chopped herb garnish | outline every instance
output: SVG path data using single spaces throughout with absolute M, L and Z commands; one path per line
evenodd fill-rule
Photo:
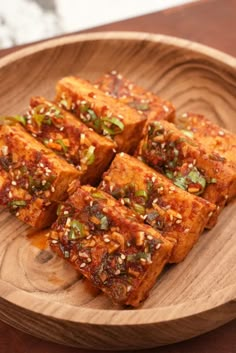
M 190 138 L 193 138 L 194 135 L 192 131 L 187 130 L 183 129 L 182 131 L 181 129 L 182 133 L 185 133 L 183 134 Z
M 128 262 L 134 262 L 139 260 L 142 259 L 148 260 L 150 258 L 150 254 L 149 254 L 142 252 L 138 252 L 140 253 L 126 255 L 128 256 L 126 257 Z
M 123 122 L 121 122 L 118 118 L 114 117 L 102 117 L 101 119 L 103 123 L 102 126 L 103 130 L 109 134 L 110 135 L 115 135 L 122 132 L 124 130 L 124 126 Z
M 103 216 L 100 220 L 101 224 L 100 222 L 100 229 L 103 230 L 108 230 L 109 226 L 109 224 L 107 216 Z
M 101 194 L 98 190 L 97 192 L 95 192 L 91 194 L 92 196 L 92 197 L 100 199 L 104 199 L 105 201 L 106 198 L 102 192 Z
M 70 226 L 70 231 L 68 236 L 69 240 L 74 240 L 85 237 L 84 227 L 83 224 L 76 220 L 72 220 Z
M 59 216 L 61 211 L 62 206 L 60 203 L 57 208 L 56 214 L 58 215 L 56 216 Z
M 133 206 L 135 211 L 140 214 L 144 214 L 145 212 L 145 207 L 137 203 L 134 203 Z
M 84 154 L 83 158 L 82 159 L 82 160 L 85 164 L 90 165 L 94 163 L 95 159 L 95 155 L 94 150 L 95 152 L 95 146 L 91 145 L 88 149 L 83 152 Z
M 129 103 L 129 106 L 137 110 L 144 111 L 146 111 L 150 109 L 149 104 L 147 103 L 143 103 L 136 101 Z
M 14 201 L 10 201 L 8 204 L 8 206 L 15 208 L 27 206 L 25 205 L 27 204 L 26 201 L 22 200 L 12 200 Z
M 62 148 L 62 149 L 65 154 L 68 150 L 68 147 L 67 147 L 62 139 L 58 139 L 54 141 L 56 142 L 55 143 L 59 144 Z
M 148 198 L 148 195 L 146 191 L 144 190 L 138 190 L 135 192 L 135 196 L 138 197 L 142 197 L 146 199 Z

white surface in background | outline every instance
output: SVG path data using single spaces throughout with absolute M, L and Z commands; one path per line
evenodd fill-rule
M 195 0 L 83 0 L 57 0 L 58 8 L 58 12 L 61 17 L 61 22 L 65 31 L 73 31 L 77 29 L 79 30 L 121 20 L 140 15 L 165 9 L 171 7 L 194 1 Z
M 27 43 L 61 34 L 84 29 L 120 20 L 125 19 L 160 10 L 185 3 L 191 2 L 196 0 L 47 0 L 37 0 L 23 0 L 0 0 L 0 48 L 8 47 L 13 45 Z M 46 8 L 54 5 L 55 11 Z

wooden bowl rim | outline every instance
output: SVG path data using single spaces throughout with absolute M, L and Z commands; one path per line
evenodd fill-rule
M 209 296 L 207 295 L 194 300 L 189 300 L 183 303 L 154 308 L 131 310 L 127 309 L 121 310 L 117 310 L 93 309 L 82 306 L 78 307 L 58 302 L 51 302 L 43 298 L 37 297 L 33 294 L 17 288 L 7 282 L 0 280 L 0 294 L 1 298 L 25 310 L 29 310 L 44 316 L 54 317 L 53 318 L 82 324 L 103 325 L 116 326 L 127 326 L 147 324 L 158 324 L 177 320 L 208 312 L 216 308 L 220 308 L 226 304 L 236 302 L 236 285 L 233 284 L 222 289 Z M 103 41 L 110 40 L 135 40 L 140 42 L 144 41 L 172 45 L 184 49 L 188 49 L 194 52 L 202 54 L 231 68 L 236 71 L 236 58 L 204 45 L 183 39 L 164 35 L 139 32 L 120 32 L 101 32 L 82 34 L 76 34 L 61 38 L 51 39 L 28 47 L 7 55 L 0 60 L 0 68 L 7 66 L 16 61 L 41 51 L 80 42 L 99 40 Z M 47 307 L 47 315 L 42 314 Z M 71 315 L 68 320 L 68 313 Z M 16 296 L 16 292 L 21 295 Z M 198 310 L 196 313 L 196 306 Z

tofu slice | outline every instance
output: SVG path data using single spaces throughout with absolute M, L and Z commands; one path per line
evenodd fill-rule
M 97 80 L 95 86 L 101 90 L 114 98 L 118 98 L 120 102 L 126 104 L 135 109 L 142 115 L 149 120 L 167 120 L 173 122 L 175 115 L 175 108 L 172 103 L 163 99 L 149 91 L 148 91 L 132 82 L 124 77 L 116 71 L 113 71 L 104 75 Z
M 63 200 L 67 197 L 67 188 L 71 181 L 78 177 L 79 172 L 72 166 L 46 148 L 31 136 L 18 124 L 5 124 L 0 126 L 0 204 L 6 207 L 21 220 L 34 227 L 41 228 L 49 225 L 55 218 L 55 202 Z
M 39 141 L 63 158 L 69 163 L 75 166 L 79 173 L 79 177 L 81 184 L 88 184 L 96 185 L 99 181 L 103 172 L 107 169 L 115 153 L 115 143 L 99 135 L 90 129 L 71 114 L 60 108 L 55 104 L 42 97 L 32 97 L 29 110 L 25 117 L 25 128 Z
M 136 155 L 149 165 L 172 180 L 175 185 L 187 191 L 192 194 L 200 196 L 212 203 L 216 204 L 217 207 L 207 225 L 210 229 L 216 223 L 218 215 L 226 204 L 228 200 L 232 199 L 236 194 L 236 172 L 230 166 L 225 159 L 223 159 L 216 153 L 208 154 L 202 145 L 196 141 L 194 141 L 179 130 L 172 124 L 165 121 L 159 122 L 152 122 L 148 124 L 146 134 L 144 138 L 140 143 Z
M 173 244 L 163 237 L 151 227 L 138 222 L 138 217 L 109 195 L 89 186 L 79 187 L 76 182 L 71 185 L 71 191 L 75 190 L 67 201 L 60 206 L 58 220 L 53 224 L 49 242 L 52 248 L 58 255 L 66 259 L 96 287 L 102 290 L 115 303 L 137 306 L 145 299 L 170 256 Z
M 197 241 L 208 221 L 210 215 L 216 206 L 201 198 L 193 195 L 177 187 L 167 178 L 149 167 L 137 159 L 124 153 L 121 153 L 116 155 L 108 171 L 104 173 L 103 180 L 98 188 L 110 194 L 117 199 L 124 205 L 130 208 L 141 216 L 144 222 L 150 225 L 161 233 L 165 237 L 172 237 L 177 241 L 169 261 L 176 264 L 184 259 Z
M 187 113 L 175 119 L 175 123 L 178 128 L 185 134 L 189 137 L 195 139 L 201 143 L 209 154 L 217 154 L 218 158 L 225 159 L 227 163 L 232 166 L 232 168 L 236 169 L 236 135 L 222 128 L 216 124 L 212 122 L 202 115 L 191 113 Z
M 56 89 L 57 93 L 56 100 L 60 106 L 75 114 L 81 121 L 96 131 L 97 133 L 115 141 L 118 151 L 123 151 L 129 153 L 133 153 L 142 136 L 143 127 L 146 119 L 138 114 L 137 111 L 113 98 L 106 95 L 100 90 L 94 87 L 94 85 L 77 77 L 70 76 L 62 79 L 57 83 Z

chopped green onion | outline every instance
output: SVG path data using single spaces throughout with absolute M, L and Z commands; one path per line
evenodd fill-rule
M 183 129 L 181 130 L 184 134 L 185 135 L 190 138 L 193 138 L 194 135 L 193 132 L 188 130 Z
M 8 204 L 9 206 L 14 208 L 21 207 L 27 206 L 26 205 L 26 201 L 22 200 L 12 200 L 14 201 L 10 201 Z
M 148 198 L 148 194 L 147 193 L 145 190 L 139 190 L 135 192 L 135 196 L 138 197 L 144 197 L 146 200 Z
M 124 130 L 124 125 L 118 118 L 114 117 L 104 117 L 101 119 L 105 122 L 107 122 L 118 127 L 121 130 L 118 132 L 114 132 L 114 134 L 118 133 Z
M 87 112 L 89 112 L 90 108 L 89 110 L 89 106 L 87 102 L 85 103 L 81 103 L 79 107 L 80 112 L 83 114 Z
M 130 104 L 129 102 L 129 106 L 135 109 L 142 111 L 146 111 L 150 109 L 149 104 L 147 103 L 135 102 L 131 102 Z
M 12 120 L 18 122 L 25 126 L 26 124 L 26 118 L 24 116 L 16 115 L 9 118 Z
M 134 203 L 133 206 L 135 211 L 140 214 L 144 214 L 145 212 L 145 207 L 137 203 Z
M 58 139 L 54 141 L 56 142 L 55 143 L 59 144 L 62 148 L 65 154 L 68 150 L 68 148 L 64 143 L 62 139 Z
M 208 183 L 212 183 L 213 184 L 217 183 L 217 179 L 213 178 L 212 177 Z
M 104 199 L 105 200 L 106 199 L 103 193 L 101 193 L 98 191 L 99 192 L 95 192 L 91 194 L 92 196 L 92 197 L 100 199 Z
M 83 224 L 76 220 L 72 220 L 71 224 L 71 228 L 68 236 L 69 240 L 75 240 L 81 238 L 83 238 L 85 236 L 84 232 L 84 228 Z
M 101 221 L 100 228 L 102 230 L 108 230 L 109 225 L 107 216 L 103 216 L 100 220 Z
M 66 99 L 62 99 L 60 102 L 61 105 L 67 109 L 70 109 L 68 102 Z
M 59 216 L 62 208 L 62 206 L 60 203 L 57 208 L 56 214 L 58 215 L 56 216 Z
M 138 260 L 143 259 L 147 260 L 150 256 L 151 255 L 143 252 L 138 252 L 140 253 L 132 254 L 127 255 L 127 261 L 132 262 L 134 262 Z
M 87 109 L 87 111 L 89 114 L 92 120 L 94 120 L 98 119 L 98 118 L 95 112 L 91 109 Z
M 89 165 L 93 164 L 95 159 L 95 155 L 94 150 L 95 152 L 95 146 L 91 145 L 92 146 L 88 146 L 90 147 L 85 151 L 84 156 L 82 160 L 88 165 Z

